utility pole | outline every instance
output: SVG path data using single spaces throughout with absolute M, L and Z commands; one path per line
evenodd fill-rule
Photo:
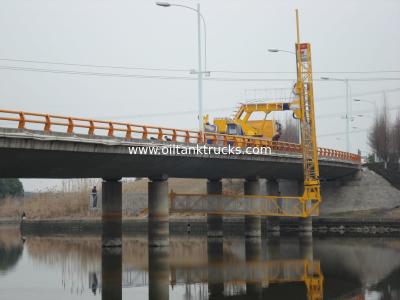
M 346 87 L 346 152 L 350 152 L 351 147 L 350 146 L 350 126 L 351 114 L 350 110 L 349 91 L 349 81 L 346 77 L 346 79 L 344 79 Z
M 201 18 L 200 7 L 200 3 L 197 4 L 198 28 L 198 103 L 199 117 L 198 115 L 199 121 L 199 131 L 202 132 L 204 131 L 203 128 L 203 77 L 202 65 L 201 40 Z
M 345 119 L 346 121 L 346 152 L 350 152 L 351 147 L 350 144 L 350 124 L 352 116 L 351 115 L 351 109 L 349 95 L 350 97 L 350 92 L 349 79 L 347 78 L 343 79 L 339 78 L 323 77 L 320 78 L 323 80 L 340 81 L 345 83 L 346 97 L 346 105 L 345 103 L 346 109 Z
M 203 119 L 203 73 L 210 74 L 206 70 L 206 65 L 204 72 L 202 66 L 202 52 L 201 33 L 202 35 L 201 28 L 201 22 L 203 22 L 204 30 L 204 46 L 205 44 L 204 52 L 204 56 L 205 64 L 207 63 L 206 58 L 207 56 L 206 51 L 207 51 L 206 47 L 207 43 L 206 38 L 206 25 L 205 20 L 200 10 L 200 3 L 197 3 L 197 7 L 195 8 L 189 6 L 178 4 L 173 4 L 166 2 L 156 2 L 156 5 L 163 7 L 180 7 L 184 8 L 189 9 L 197 13 L 197 18 L 198 52 L 198 70 L 191 70 L 190 74 L 197 74 L 198 76 L 198 120 L 199 124 L 198 129 L 201 134 L 204 130 Z

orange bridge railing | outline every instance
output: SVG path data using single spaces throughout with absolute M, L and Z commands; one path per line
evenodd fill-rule
M 248 137 L 231 135 L 214 133 L 203 133 L 196 131 L 134 124 L 123 122 L 117 122 L 83 118 L 17 111 L 9 110 L 0 110 L 0 120 L 3 124 L 8 121 L 12 123 L 12 127 L 18 126 L 19 129 L 31 129 L 42 130 L 46 132 L 65 132 L 69 134 L 84 134 L 100 136 L 118 137 L 122 137 L 126 139 L 137 139 L 166 141 L 201 144 L 212 144 L 222 146 L 229 145 L 239 147 L 270 147 L 272 151 L 288 153 L 301 153 L 301 144 L 277 141 L 273 141 L 259 137 Z M 345 160 L 359 163 L 361 159 L 359 155 L 331 149 L 323 148 L 318 148 L 318 153 L 320 157 L 334 158 L 340 160 Z

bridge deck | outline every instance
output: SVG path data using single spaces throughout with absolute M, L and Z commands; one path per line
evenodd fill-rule
M 281 179 L 302 179 L 302 163 L 301 154 L 289 151 L 279 150 L 273 150 L 271 155 L 224 155 L 220 154 L 154 155 L 130 155 L 127 147 L 158 147 L 176 144 L 183 146 L 195 146 L 196 144 L 189 144 L 155 140 L 129 139 L 113 137 L 37 131 L 22 129 L 0 128 L 0 177 L 39 178 L 89 178 L 150 177 L 165 174 L 170 177 L 187 178 L 245 178 L 258 176 L 262 178 Z M 321 178 L 326 179 L 342 177 L 353 173 L 358 170 L 360 166 L 358 161 L 320 156 Z

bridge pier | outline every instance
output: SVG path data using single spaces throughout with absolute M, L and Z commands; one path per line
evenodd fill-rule
M 149 247 L 156 247 L 169 246 L 169 212 L 168 189 L 168 185 L 167 176 L 161 176 L 150 178 L 148 185 L 148 239 Z
M 246 295 L 252 297 L 252 299 L 261 299 L 262 295 L 262 282 L 266 278 L 261 278 L 260 275 L 259 263 L 261 262 L 262 252 L 262 246 L 261 239 L 257 238 L 249 238 L 245 240 L 245 255 L 246 263 L 249 264 L 250 269 L 255 268 L 252 272 L 248 272 L 248 274 L 252 274 L 251 278 L 247 278 L 249 282 L 246 282 Z
M 104 178 L 102 184 L 102 247 L 122 247 L 122 184 L 119 178 L 115 178 L 111 179 L 107 178 Z
M 300 235 L 299 238 L 299 246 L 300 258 L 305 259 L 311 261 L 313 261 L 313 240 L 312 236 L 306 235 Z
M 312 217 L 308 217 L 306 218 L 299 218 L 299 228 L 298 226 L 300 236 L 312 236 Z M 298 187 L 298 191 L 299 195 L 302 195 L 304 192 L 304 182 L 299 180 L 297 183 Z
M 272 235 L 267 237 L 266 250 L 267 257 L 268 261 L 277 260 L 281 259 L 281 241 L 279 236 L 276 236 Z
M 170 276 L 169 263 L 169 247 L 150 247 L 149 243 L 148 254 L 148 262 L 149 270 L 148 274 L 149 282 L 148 286 L 149 296 L 149 300 L 169 300 L 169 280 Z
M 305 218 L 300 218 L 299 221 L 299 235 L 302 236 L 311 236 L 312 238 L 312 217 L 309 217 Z
M 260 216 L 257 216 L 245 215 L 244 225 L 245 233 L 245 237 L 261 237 L 261 220 Z M 259 179 L 257 178 L 247 178 L 244 183 L 244 194 L 247 195 L 259 195 L 260 193 L 260 188 Z M 250 205 L 254 204 L 249 201 Z
M 207 235 L 210 237 L 222 237 L 223 235 L 223 216 L 220 214 L 207 214 Z M 221 195 L 222 193 L 222 183 L 220 179 L 208 179 L 207 184 L 207 194 L 210 195 Z M 210 203 L 209 207 L 213 207 L 214 206 L 219 207 L 218 203 Z M 215 199 L 210 199 L 207 201 L 221 201 L 220 197 Z
M 280 217 L 267 217 L 266 221 L 266 229 L 267 233 L 271 233 L 273 235 L 279 235 L 280 233 Z M 279 196 L 279 182 L 275 179 L 270 179 L 266 181 L 266 185 L 267 195 L 270 196 Z M 279 205 L 280 209 L 282 204 L 280 198 L 278 201 L 277 199 L 278 207 Z

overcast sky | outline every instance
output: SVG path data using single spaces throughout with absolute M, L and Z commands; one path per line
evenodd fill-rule
M 3 0 L 0 15 L 0 99 L 2 108 L 67 115 L 110 119 L 183 128 L 197 128 L 197 80 L 145 79 L 131 77 L 74 75 L 4 69 L 4 67 L 21 67 L 107 73 L 193 77 L 187 70 L 197 68 L 197 19 L 193 11 L 177 7 L 164 8 L 156 6 L 153 1 L 95 0 Z M 277 48 L 293 51 L 295 39 L 295 8 L 299 8 L 302 40 L 311 43 L 314 79 L 326 76 L 341 78 L 400 78 L 400 73 L 322 73 L 329 72 L 400 71 L 400 0 L 275 1 L 247 0 L 201 0 L 201 7 L 207 26 L 207 67 L 212 76 L 204 85 L 204 106 L 211 116 L 229 116 L 236 105 L 255 93 L 247 90 L 262 89 L 291 88 L 293 81 L 278 81 L 215 81 L 214 78 L 239 78 L 292 79 L 296 74 L 241 74 L 212 72 L 216 70 L 282 72 L 295 72 L 294 56 L 288 53 L 268 53 L 267 48 Z M 344 82 L 315 81 L 315 96 L 319 145 L 344 150 L 345 121 L 339 116 L 345 112 Z M 387 90 L 387 100 L 390 107 L 399 107 L 400 81 L 351 81 L 352 96 L 383 104 L 383 90 Z M 360 130 L 370 127 L 373 105 L 353 102 L 354 115 L 363 110 L 364 117 L 355 119 L 351 126 L 357 128 L 351 137 L 353 152 L 359 149 L 367 151 L 366 132 Z M 68 63 L 186 70 L 179 72 L 153 71 L 100 68 L 15 62 L 2 59 L 36 60 Z M 30 190 L 48 185 L 49 181 L 25 181 L 26 188 Z M 195 6 L 195 1 L 177 1 L 173 3 Z M 257 96 L 265 96 L 265 92 L 258 92 Z

